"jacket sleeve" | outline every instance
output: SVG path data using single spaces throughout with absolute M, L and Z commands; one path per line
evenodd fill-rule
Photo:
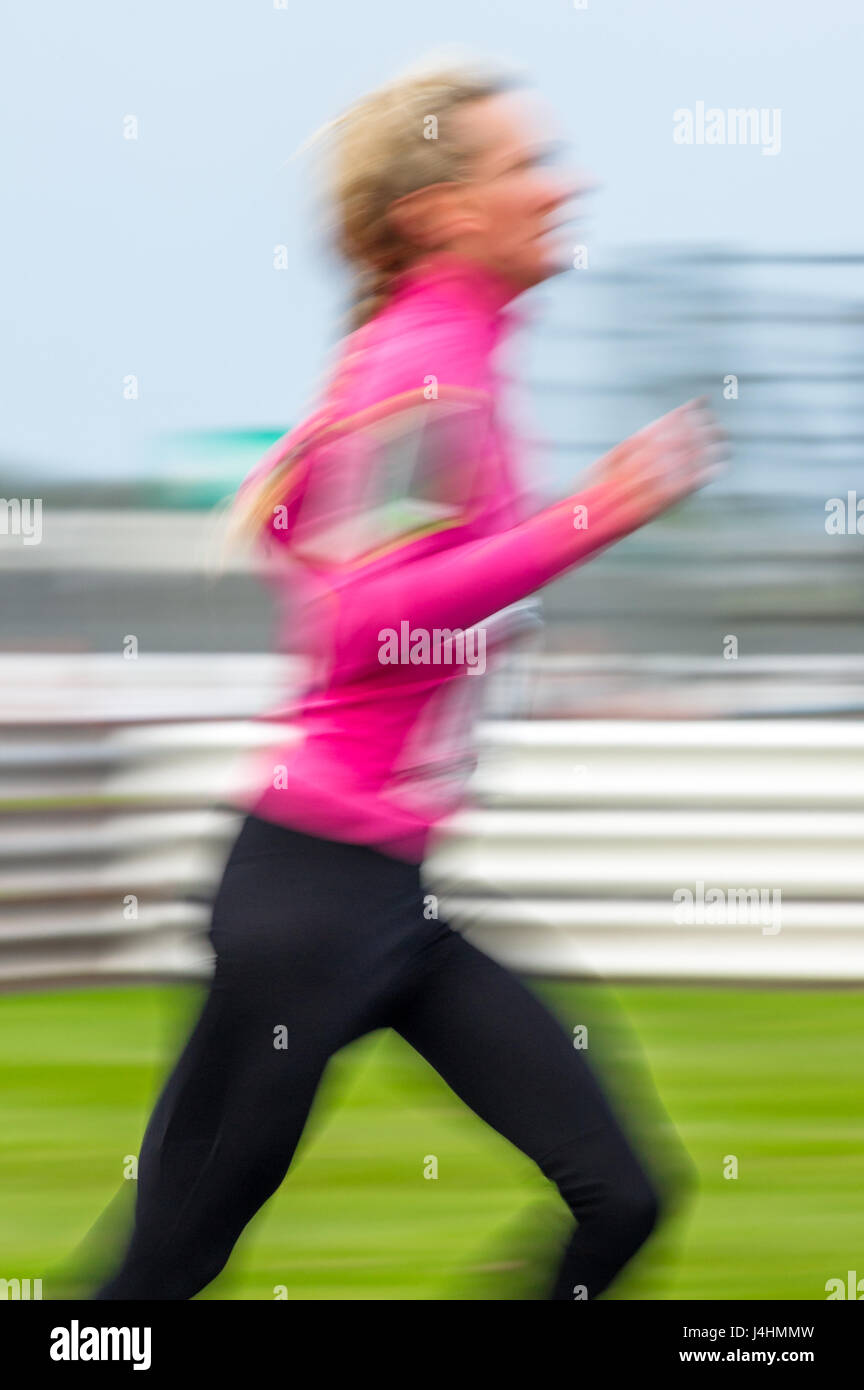
M 484 619 L 541 588 L 568 570 L 578 566 L 640 526 L 642 515 L 633 498 L 603 483 L 578 492 L 505 531 L 410 560 L 406 548 L 404 561 L 381 572 L 364 574 L 362 568 L 338 584 L 332 594 L 336 607 L 335 645 L 341 674 L 357 675 L 378 665 L 383 629 L 399 630 L 400 622 L 407 621 L 412 629 L 465 629 L 482 624 Z
M 494 407 L 490 397 L 473 392 L 467 401 L 446 388 L 443 400 L 427 411 L 397 400 L 334 433 L 317 456 L 290 534 L 290 556 L 315 570 L 317 592 L 324 595 L 333 661 L 342 679 L 354 679 L 377 669 L 385 629 L 398 631 L 405 620 L 412 629 L 467 630 L 527 596 L 637 528 L 643 520 L 637 500 L 618 484 L 598 483 L 546 507 L 526 519 L 499 529 L 496 522 Z

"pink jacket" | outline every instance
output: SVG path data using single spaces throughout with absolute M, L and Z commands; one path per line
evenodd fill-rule
M 369 845 L 399 859 L 421 862 L 433 827 L 462 803 L 474 760 L 471 736 L 489 647 L 497 650 L 510 633 L 501 612 L 633 529 L 632 505 L 599 484 L 540 511 L 515 471 L 513 443 L 502 415 L 493 351 L 512 318 L 513 288 L 488 269 L 453 255 L 435 254 L 405 272 L 384 311 L 346 339 L 317 409 L 297 428 L 276 442 L 248 477 L 240 492 L 271 474 L 273 511 L 263 536 L 268 572 L 283 605 L 281 644 L 310 658 L 311 679 L 291 706 L 265 716 L 285 721 L 291 733 L 256 758 L 238 803 L 260 817 L 324 837 Z

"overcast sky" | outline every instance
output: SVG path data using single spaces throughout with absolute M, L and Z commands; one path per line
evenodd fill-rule
M 81 5 L 18 2 L 0 41 L 0 98 L 6 130 L 2 374 L 0 459 L 49 465 L 71 477 L 131 468 L 152 431 L 191 428 L 288 427 L 318 381 L 340 303 L 340 287 L 309 231 L 308 158 L 288 159 L 304 138 L 354 98 L 430 50 L 449 44 L 517 67 L 533 81 L 577 160 L 604 185 L 592 200 L 588 239 L 594 264 L 609 263 L 620 245 L 647 242 L 721 243 L 774 250 L 860 250 L 863 219 L 861 173 L 861 0 L 724 0 L 590 0 L 583 10 L 564 0 L 437 0 L 433 6 L 402 0 L 275 6 L 262 0 L 109 0 Z M 673 111 L 705 107 L 780 109 L 780 153 L 765 156 L 759 146 L 679 145 L 673 139 Z M 122 399 L 127 373 L 138 377 L 140 399 Z M 273 247 L 288 247 L 288 269 L 273 270 Z M 138 120 L 138 140 L 122 138 L 127 115 Z

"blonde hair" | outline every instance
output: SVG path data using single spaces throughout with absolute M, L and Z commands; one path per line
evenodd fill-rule
M 417 258 L 418 248 L 402 239 L 387 213 L 396 200 L 436 183 L 468 179 L 477 149 L 466 139 L 460 124 L 451 118 L 465 106 L 506 91 L 515 81 L 511 76 L 481 72 L 478 68 L 454 65 L 413 70 L 359 100 L 321 132 L 331 138 L 324 193 L 333 217 L 336 249 L 356 274 L 351 327 L 355 329 L 373 317 L 386 302 L 394 278 Z
M 388 301 L 395 278 L 417 258 L 420 249 L 402 238 L 387 213 L 396 200 L 436 183 L 468 179 L 476 151 L 452 116 L 462 108 L 510 89 L 521 80 L 511 73 L 484 71 L 472 63 L 427 59 L 358 101 L 311 136 L 296 153 L 325 138 L 330 145 L 322 164 L 324 201 L 336 250 L 354 271 L 354 290 L 348 328 L 355 331 L 378 313 Z M 272 468 L 234 504 L 225 519 L 223 551 L 242 538 L 251 541 L 297 482 L 297 464 L 303 445 L 276 459 Z

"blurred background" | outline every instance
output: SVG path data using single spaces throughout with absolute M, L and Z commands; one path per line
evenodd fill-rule
M 574 162 L 601 183 L 588 208 L 587 262 L 536 290 L 503 362 L 532 480 L 551 499 L 573 489 L 584 467 L 633 430 L 693 395 L 707 395 L 732 444 L 723 480 L 542 593 L 542 622 L 491 678 L 472 805 L 446 832 L 425 870 L 453 923 L 525 976 L 572 1029 L 591 1019 L 591 1047 L 628 1120 L 664 1172 L 692 1166 L 693 1198 L 609 1296 L 641 1298 L 816 1298 L 864 1257 L 860 1059 L 864 973 L 862 535 L 856 526 L 864 425 L 864 261 L 858 149 L 861 16 L 853 1 L 663 4 L 438 4 L 432 13 L 384 1 L 320 12 L 233 3 L 69 8 L 50 2 L 7 18 L 0 100 L 10 135 L 0 430 L 0 980 L 6 1077 L 0 1111 L 0 1279 L 50 1278 L 114 1194 L 134 1191 L 134 1155 L 159 1082 L 181 1042 L 207 972 L 206 913 L 237 819 L 225 801 L 237 761 L 269 732 L 257 719 L 302 675 L 298 662 L 271 656 L 271 599 L 242 559 L 212 571 L 218 509 L 270 443 L 303 418 L 337 340 L 349 286 L 319 240 L 305 140 L 350 101 L 431 51 L 496 60 L 528 77 Z M 290 1179 L 250 1230 L 208 1298 L 355 1298 L 521 1297 L 509 1222 L 556 1205 L 528 1161 L 484 1128 L 398 1038 L 380 1033 L 337 1056 Z M 769 933 L 754 921 L 678 922 L 672 894 L 698 885 L 782 893 L 782 930 Z M 772 113 L 773 145 L 675 142 L 676 112 L 700 105 Z M 442 1181 L 422 1179 L 426 1154 L 440 1155 Z

